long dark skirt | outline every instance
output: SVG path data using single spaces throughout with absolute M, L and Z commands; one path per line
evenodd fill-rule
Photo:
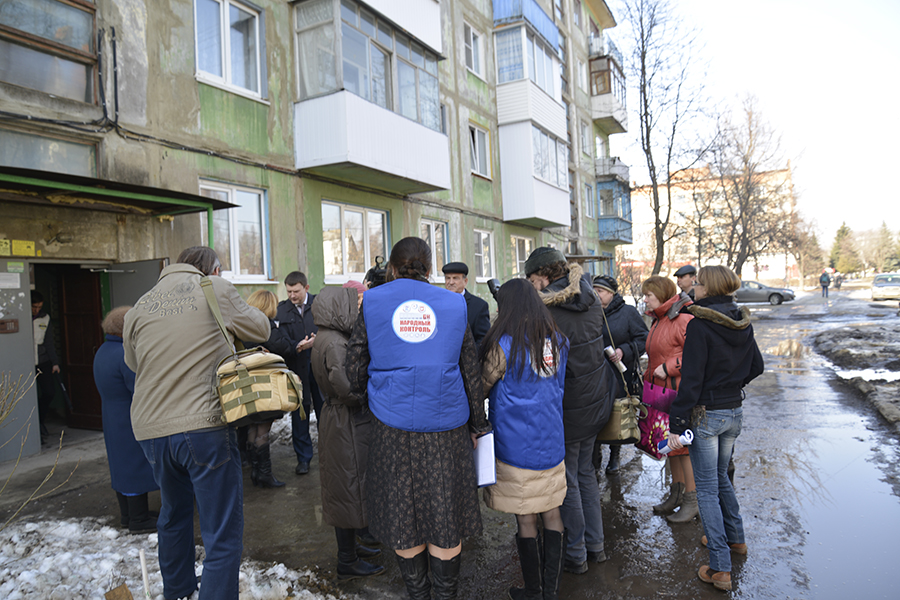
M 370 532 L 392 549 L 406 549 L 427 543 L 443 548 L 456 547 L 464 536 L 481 535 L 482 529 L 472 444 L 467 425 L 447 432 L 426 433 L 409 432 L 393 428 L 373 417 L 374 423 L 367 472 L 367 499 Z

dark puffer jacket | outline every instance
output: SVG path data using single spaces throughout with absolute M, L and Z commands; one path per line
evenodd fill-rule
M 743 398 L 742 387 L 764 372 L 763 359 L 754 337 L 749 308 L 736 306 L 731 296 L 715 296 L 702 299 L 683 309 L 695 317 L 687 324 L 679 391 L 670 411 L 670 432 L 680 434 L 691 427 L 691 412 L 696 405 L 703 405 L 708 410 L 726 409 L 741 406 Z
M 552 314 L 558 327 L 570 341 L 570 347 L 565 373 L 565 388 L 563 400 L 563 416 L 566 442 L 582 441 L 596 435 L 608 420 L 617 389 L 614 378 L 618 374 L 605 357 L 603 333 L 604 328 L 602 306 L 593 290 L 591 281 L 582 275 L 582 267 L 572 262 L 568 267 L 568 276 L 556 280 L 540 292 L 541 298 Z
M 621 349 L 623 353 L 622 361 L 628 370 L 620 377 L 616 368 L 617 397 L 625 397 L 625 382 L 628 381 L 630 394 L 638 394 L 639 383 L 634 382 L 635 371 L 639 357 L 644 353 L 648 329 L 637 309 L 626 304 L 624 300 L 619 294 L 615 294 L 609 305 L 604 310 L 609 327 L 609 331 L 604 325 L 604 347 L 614 344 L 616 348 Z
M 326 287 L 321 291 L 312 307 L 312 312 L 318 331 L 311 353 L 311 367 L 316 381 L 324 396 L 324 402 L 318 427 L 321 493 L 323 520 L 330 525 L 343 528 L 363 528 L 367 525 L 365 476 L 372 421 L 371 414 L 366 406 L 361 405 L 357 397 L 350 395 L 350 384 L 344 368 L 347 342 L 358 315 L 358 292 L 351 288 Z

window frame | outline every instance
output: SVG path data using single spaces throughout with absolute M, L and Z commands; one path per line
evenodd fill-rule
M 444 264 L 438 264 L 438 254 L 435 250 L 434 244 L 435 236 L 435 229 L 439 227 L 443 228 L 443 255 L 445 259 L 449 260 L 449 226 L 447 222 L 425 217 L 420 219 L 419 229 L 421 238 L 421 230 L 423 226 L 427 226 L 430 230 L 429 235 L 431 242 L 429 245 L 432 251 L 432 262 L 431 269 L 432 279 L 437 283 L 444 283 L 444 276 L 441 270 Z
M 535 247 L 535 239 L 530 237 L 511 235 L 510 238 L 514 256 L 515 270 L 511 275 L 524 277 L 525 263 L 528 257 Z M 519 242 L 524 242 L 526 249 L 524 258 L 520 259 L 519 250 Z
M 580 140 L 582 153 L 591 158 L 590 132 L 590 128 L 584 118 L 579 119 L 580 131 Z
M 485 283 L 492 278 L 495 271 L 494 264 L 494 240 L 492 231 L 475 228 L 474 233 L 475 237 L 473 241 L 475 242 L 474 247 L 475 251 L 474 255 L 474 271 L 476 283 Z M 487 236 L 487 243 L 489 255 L 486 260 L 489 272 L 481 276 L 477 275 L 479 265 L 484 269 L 485 263 L 485 259 L 484 254 L 477 251 L 484 248 L 484 236 Z
M 223 72 L 222 76 L 203 70 L 200 65 L 198 0 L 193 0 L 195 69 L 195 77 L 197 81 L 267 104 L 267 71 L 265 61 L 266 46 L 265 41 L 264 9 L 253 4 L 239 0 L 210 0 L 219 4 L 220 28 L 219 46 Z M 230 23 L 228 19 L 228 10 L 232 5 L 253 15 L 256 44 L 256 75 L 258 92 L 234 83 L 231 60 L 231 37 L 228 33 L 230 29 Z
M 385 210 L 333 200 L 323 198 L 320 204 L 320 215 L 322 207 L 327 206 L 337 207 L 340 211 L 340 217 L 341 263 L 341 275 L 325 274 L 323 265 L 324 284 L 343 284 L 350 280 L 362 281 L 369 268 L 374 265 L 375 255 L 369 246 L 368 225 L 369 213 L 376 213 L 381 215 L 383 224 L 382 239 L 385 254 L 383 258 L 388 259 L 390 247 L 390 213 Z M 366 267 L 366 271 L 360 273 L 347 271 L 347 255 L 344 213 L 346 209 L 363 213 L 363 225 L 364 255 L 363 262 Z M 323 236 L 323 264 L 325 251 L 324 245 L 325 241 Z
M 585 187 L 584 189 L 585 193 L 584 197 L 585 209 L 585 217 L 593 219 L 595 214 L 594 205 L 594 199 L 593 188 L 590 183 L 585 183 Z
M 468 21 L 464 21 L 464 37 L 465 62 L 467 70 L 477 77 L 482 80 L 486 80 L 485 67 L 485 47 L 486 36 L 474 27 Z M 472 60 L 472 66 L 469 65 L 469 58 L 471 54 Z
M 0 39 L 10 44 L 20 46 L 37 53 L 58 58 L 87 67 L 86 85 L 88 89 L 85 95 L 90 95 L 90 100 L 78 99 L 52 91 L 36 88 L 3 79 L 3 83 L 86 104 L 97 105 L 98 101 L 98 61 L 99 54 L 97 46 L 97 8 L 95 4 L 79 0 L 64 1 L 60 0 L 54 0 L 54 4 L 59 4 L 83 11 L 91 16 L 91 31 L 90 35 L 92 51 L 86 51 L 73 47 L 68 46 L 53 39 L 48 38 L 9 26 L 0 24 Z
M 469 135 L 470 157 L 470 172 L 475 175 L 491 180 L 492 176 L 491 145 L 491 138 L 490 131 L 471 121 L 468 122 Z M 480 172 L 480 155 L 478 152 L 478 134 L 484 135 L 485 145 L 485 165 L 487 173 Z
M 270 240 L 268 210 L 268 197 L 265 189 L 251 187 L 219 181 L 206 179 L 201 179 L 198 186 L 200 195 L 206 190 L 226 193 L 228 197 L 228 202 L 235 203 L 233 199 L 236 192 L 256 194 L 258 198 L 260 234 L 261 255 L 263 274 L 240 274 L 240 243 L 234 244 L 239 237 L 235 220 L 236 209 L 222 209 L 229 216 L 229 250 L 231 267 L 229 271 L 222 270 L 220 275 L 235 284 L 254 284 L 271 282 L 270 275 Z M 203 228 L 202 235 L 205 243 L 209 244 L 207 228 Z M 201 213 L 201 217 L 206 217 L 206 213 Z

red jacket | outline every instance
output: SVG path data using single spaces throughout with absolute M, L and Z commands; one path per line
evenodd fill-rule
M 681 379 L 682 356 L 684 345 L 687 325 L 693 316 L 679 312 L 681 307 L 690 303 L 689 297 L 685 300 L 681 295 L 675 295 L 655 310 L 646 311 L 653 319 L 646 341 L 646 351 L 648 355 L 648 367 L 644 375 L 645 381 L 657 384 L 663 384 L 670 389 L 677 390 Z M 668 377 L 663 381 L 652 374 L 661 363 Z

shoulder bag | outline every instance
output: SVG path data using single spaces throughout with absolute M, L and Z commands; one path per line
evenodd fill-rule
M 624 374 L 616 368 L 623 380 L 626 397 L 615 399 L 612 408 L 609 419 L 597 436 L 596 443 L 612 445 L 636 444 L 640 439 L 639 420 L 647 412 L 639 397 L 633 395 Z M 611 345 L 615 350 L 615 344 L 604 310 L 603 315 L 605 324 L 610 337 Z

